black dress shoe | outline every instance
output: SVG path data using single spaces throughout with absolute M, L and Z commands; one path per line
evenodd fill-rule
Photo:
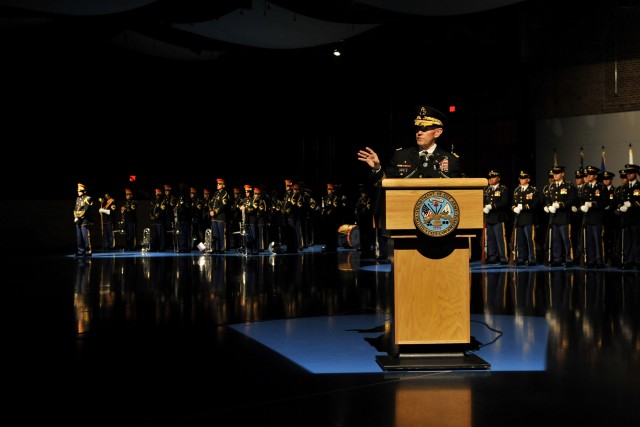
M 537 264 L 537 262 L 533 261 L 530 261 L 526 262 L 526 265 L 529 266 L 536 266 Z
M 565 267 L 566 268 L 573 267 L 573 263 L 571 262 L 566 262 L 562 264 L 564 268 Z
M 515 265 L 518 266 L 523 266 L 527 264 L 523 261 L 517 261 Z
M 548 265 L 551 267 L 560 267 L 561 265 L 561 263 L 557 262 L 552 262 Z

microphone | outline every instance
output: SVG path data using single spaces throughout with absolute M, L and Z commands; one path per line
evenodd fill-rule
M 427 168 L 429 160 L 432 155 L 427 153 L 426 151 L 420 151 L 419 154 L 419 156 L 423 163 L 422 166 Z

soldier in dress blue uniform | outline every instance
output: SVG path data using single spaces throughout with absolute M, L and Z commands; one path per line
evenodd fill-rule
M 637 175 L 640 170 L 640 166 L 633 164 L 627 164 L 624 169 L 628 182 L 621 186 L 619 197 L 617 201 L 617 209 L 620 213 L 621 223 L 621 262 L 620 267 L 624 269 L 640 268 L 640 183 L 637 178 Z
M 587 268 L 600 268 L 604 267 L 603 243 L 603 230 L 605 209 L 608 205 L 609 201 L 607 197 L 604 185 L 597 181 L 600 169 L 594 166 L 589 165 L 584 169 L 585 175 L 585 182 L 579 193 L 579 209 L 583 215 L 583 219 L 580 232 L 583 250 L 581 263 L 585 264 Z
M 551 251 L 551 259 L 549 265 L 553 267 L 560 266 L 570 267 L 573 266 L 573 248 L 570 236 L 572 213 L 571 207 L 575 206 L 577 199 L 577 193 L 575 185 L 569 181 L 564 180 L 565 166 L 554 166 L 552 170 L 554 174 L 554 183 L 549 185 L 547 198 L 545 202 L 544 211 L 549 214 Z
M 460 169 L 458 156 L 447 151 L 436 143 L 444 131 L 445 115 L 433 107 L 425 106 L 419 106 L 414 122 L 416 139 L 416 145 L 408 148 L 400 148 L 394 152 L 387 167 L 383 169 L 378 156 L 375 151 L 368 147 L 358 152 L 358 160 L 365 162 L 372 170 L 371 178 L 376 184 L 384 178 L 418 178 L 463 177 Z
M 488 174 L 488 186 L 484 192 L 484 206 L 483 211 L 485 215 L 485 230 L 486 234 L 485 238 L 486 246 L 486 262 L 490 264 L 500 263 L 502 265 L 508 264 L 507 246 L 506 241 L 507 237 L 505 225 L 509 219 L 510 195 L 506 186 L 500 183 L 500 173 L 492 169 Z
M 151 210 L 149 214 L 151 223 L 150 232 L 150 251 L 165 251 L 165 219 L 167 215 L 168 205 L 161 189 L 156 187 L 155 192 L 155 198 L 151 202 Z
M 177 248 L 177 237 L 176 232 L 178 228 L 177 212 L 175 208 L 178 198 L 173 193 L 172 186 L 167 184 L 163 185 L 164 191 L 164 199 L 166 207 L 166 212 L 164 218 L 164 224 L 166 244 L 165 249 L 170 250 L 169 248 Z
M 120 208 L 122 217 L 124 236 L 124 250 L 134 250 L 136 245 L 137 223 L 137 202 L 133 197 L 133 193 L 131 189 L 127 188 L 125 191 L 125 199 Z
M 326 189 L 326 194 L 322 197 L 321 208 L 321 220 L 323 243 L 324 243 L 323 250 L 328 252 L 337 251 L 337 234 L 340 223 L 338 215 L 339 215 L 340 205 L 341 201 L 335 193 L 335 186 L 328 182 Z
M 174 231 L 175 229 L 174 238 L 174 249 L 180 252 L 190 252 L 193 245 L 193 242 L 191 234 L 192 200 L 189 194 L 189 188 L 185 185 L 181 183 L 178 194 L 175 198 L 174 215 Z
M 551 248 L 551 244 L 550 240 L 551 234 L 550 232 L 551 228 L 549 221 L 549 215 L 542 210 L 548 203 L 550 195 L 549 189 L 551 184 L 554 183 L 554 173 L 552 169 L 549 169 L 547 177 L 547 183 L 543 188 L 541 195 L 541 206 L 538 213 L 538 219 L 537 221 L 540 227 L 544 232 L 539 234 L 538 241 L 538 246 L 543 249 L 541 260 L 544 264 L 548 265 L 552 261 Z M 544 239 L 543 242 L 539 239 Z
M 103 249 L 106 250 L 111 250 L 115 249 L 115 245 L 114 224 L 118 224 L 117 213 L 117 204 L 115 198 L 111 196 L 109 192 L 105 192 L 104 197 L 99 199 L 100 205 L 99 212 L 101 216 L 102 227 Z
M 613 260 L 613 264 L 617 266 L 622 267 L 622 213 L 618 208 L 621 203 L 620 201 L 622 197 L 622 192 L 628 182 L 626 170 L 624 168 L 619 170 L 620 185 L 615 187 L 613 201 L 611 205 L 615 218 L 615 222 L 614 247 L 612 252 Z
M 230 196 L 225 188 L 226 184 L 224 179 L 218 177 L 217 182 L 217 188 L 212 197 L 209 209 L 211 219 L 212 239 L 212 249 L 213 253 L 224 253 L 228 249 L 227 234 L 227 227 L 228 215 L 231 202 Z
M 519 180 L 519 186 L 514 190 L 511 208 L 516 215 L 514 221 L 516 236 L 516 265 L 524 265 L 533 266 L 537 264 L 537 260 L 535 242 L 535 223 L 537 212 L 541 202 L 541 196 L 536 187 L 530 185 L 530 175 L 524 171 L 520 171 L 518 178 Z
M 579 208 L 581 205 L 578 197 L 576 200 L 575 205 L 571 207 L 572 214 L 571 227 L 571 234 L 572 244 L 576 256 L 583 252 L 582 247 L 584 238 L 581 234 L 584 214 Z M 575 179 L 576 195 L 580 195 L 585 184 L 585 172 L 582 168 L 575 171 Z M 579 260 L 575 259 L 574 263 L 579 263 Z
M 92 253 L 90 238 L 90 232 L 89 228 L 92 224 L 91 215 L 93 203 L 92 198 L 86 194 L 86 185 L 79 183 L 77 185 L 77 193 L 78 195 L 75 202 L 74 215 L 74 222 L 76 230 L 76 240 L 77 244 L 76 253 L 76 257 L 90 257 Z
M 604 214 L 603 233 L 604 259 L 604 263 L 608 266 L 613 266 L 614 262 L 613 257 L 613 252 L 615 237 L 615 226 L 616 222 L 615 209 L 613 205 L 615 191 L 615 187 L 613 184 L 613 179 L 615 176 L 614 172 L 604 171 L 601 174 L 605 195 L 606 203 Z

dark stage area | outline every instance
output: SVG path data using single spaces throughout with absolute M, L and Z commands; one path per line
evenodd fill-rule
M 418 370 L 383 371 L 376 359 L 387 357 L 388 331 L 393 322 L 393 269 L 389 261 L 362 257 L 357 249 L 343 248 L 327 253 L 313 246 L 297 254 L 205 255 L 198 253 L 95 251 L 91 258 L 77 259 L 67 253 L 40 255 L 14 253 L 1 259 L 8 295 L 2 303 L 9 320 L 5 344 L 6 417 L 22 425 L 59 424 L 177 426 L 193 425 L 328 426 L 488 426 L 635 425 L 640 419 L 635 405 L 640 397 L 639 272 L 613 268 L 597 269 L 499 266 L 471 261 L 471 333 L 477 348 L 467 353 L 489 362 L 490 369 Z

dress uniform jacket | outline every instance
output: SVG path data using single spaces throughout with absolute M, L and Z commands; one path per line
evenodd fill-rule
M 388 166 L 382 170 L 373 173 L 376 182 L 384 178 L 433 178 L 448 177 L 453 178 L 462 176 L 459 164 L 459 160 L 457 156 L 436 145 L 432 158 L 428 158 L 426 153 L 421 154 L 420 147 L 416 146 L 408 148 L 402 148 L 395 151 L 391 158 Z
M 555 182 L 549 185 L 548 192 L 547 207 L 551 206 L 554 202 L 559 204 L 559 208 L 556 208 L 556 212 L 550 215 L 550 224 L 565 225 L 571 224 L 572 216 L 572 212 L 571 207 L 574 206 L 578 198 L 575 184 L 568 181 L 563 181 L 560 183 Z
M 493 186 L 487 187 L 484 192 L 484 205 L 490 205 L 493 207 L 486 216 L 486 223 L 491 224 L 506 223 L 509 219 L 509 213 L 508 209 L 510 205 L 510 195 L 506 186 L 499 183 L 494 190 Z
M 594 183 L 594 186 L 587 182 L 581 189 L 579 200 L 584 217 L 584 225 L 603 225 L 605 210 L 609 202 L 607 193 L 603 184 L 601 183 Z M 590 207 L 584 206 L 589 203 Z
M 535 186 L 528 185 L 524 190 L 522 186 L 518 186 L 514 191 L 513 195 L 512 210 L 520 204 L 522 205 L 522 209 L 519 214 L 517 214 L 515 219 L 516 225 L 520 226 L 534 224 L 536 219 L 536 213 L 540 203 L 540 194 Z

